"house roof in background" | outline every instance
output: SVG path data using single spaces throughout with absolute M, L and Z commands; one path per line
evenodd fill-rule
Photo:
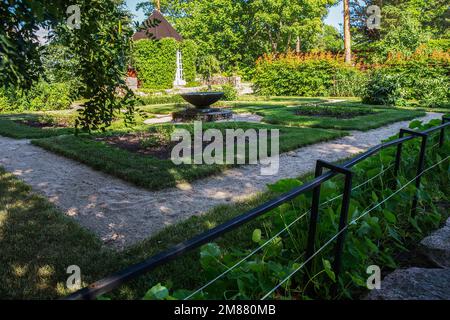
M 156 27 L 151 27 L 146 30 L 144 30 L 137 32 L 133 35 L 133 40 L 135 41 L 143 39 L 150 39 L 149 35 L 153 35 L 153 37 L 157 40 L 164 38 L 173 38 L 178 41 L 182 41 L 183 39 L 182 37 L 166 19 L 159 10 L 154 10 L 152 14 L 148 17 L 147 21 L 153 22 L 155 19 L 161 21 Z

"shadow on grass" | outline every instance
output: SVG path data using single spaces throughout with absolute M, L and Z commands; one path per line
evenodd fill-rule
M 0 167 L 0 243 L 0 297 L 4 299 L 44 299 L 53 298 L 67 294 L 66 280 L 69 275 L 65 273 L 69 265 L 78 265 L 81 269 L 83 282 L 87 284 L 111 272 L 114 264 L 114 257 L 109 250 L 103 248 L 101 242 L 93 235 L 70 219 L 65 217 L 44 198 L 30 193 L 30 188 L 11 175 L 6 173 Z
M 32 139 L 45 138 L 74 133 L 74 128 L 67 124 L 66 122 L 64 126 L 58 126 L 57 123 L 58 119 L 53 118 L 53 116 L 29 113 L 24 113 L 20 114 L 5 114 L 0 116 L 0 135 L 17 139 Z M 38 124 L 40 123 L 44 124 L 41 126 Z
M 83 286 L 119 271 L 131 265 L 142 261 L 174 245 L 243 213 L 258 204 L 269 199 L 269 194 L 260 195 L 248 201 L 231 206 L 220 206 L 205 215 L 188 219 L 178 224 L 167 227 L 160 233 L 120 253 L 104 247 L 98 238 L 58 210 L 44 198 L 31 193 L 31 188 L 0 168 L 0 243 L 0 299 L 53 299 L 67 295 L 66 281 L 69 275 L 66 271 L 68 266 L 75 265 L 80 266 Z M 207 280 L 202 272 L 198 261 L 199 251 L 197 250 L 133 281 L 112 292 L 109 297 L 124 299 L 140 299 L 149 288 L 159 282 L 172 283 L 178 288 L 195 288 Z M 237 245 L 251 244 L 252 223 L 218 240 L 218 244 Z

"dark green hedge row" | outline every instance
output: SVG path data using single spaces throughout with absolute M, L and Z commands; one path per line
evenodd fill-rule
M 170 38 L 165 38 L 157 41 L 145 39 L 134 43 L 133 55 L 134 65 L 138 73 L 138 77 L 142 84 L 143 88 L 152 89 L 165 89 L 172 88 L 175 77 L 176 69 L 176 53 L 179 48 L 181 50 L 183 57 L 184 78 L 187 82 L 194 81 L 196 76 L 196 70 L 197 48 L 195 43 L 189 39 L 182 42 L 178 42 L 174 39 Z
M 164 104 L 185 103 L 185 100 L 179 95 L 159 95 L 161 96 L 155 95 L 149 95 L 151 96 L 147 96 L 139 97 L 138 101 L 138 105 L 151 105 Z

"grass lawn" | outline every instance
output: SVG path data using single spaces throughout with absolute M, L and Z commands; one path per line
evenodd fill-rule
M 293 126 L 302 126 L 348 130 L 365 130 L 375 128 L 392 122 L 406 120 L 423 115 L 423 111 L 442 112 L 448 111 L 448 109 L 424 109 L 417 107 L 407 107 L 397 108 L 375 105 L 364 105 L 356 98 L 294 97 L 269 97 L 248 95 L 250 96 L 240 96 L 238 101 L 221 101 L 215 104 L 219 107 L 231 107 L 237 113 L 255 113 L 264 117 L 264 121 L 274 124 Z M 17 114 L 8 114 L 0 115 L 0 135 L 21 139 L 26 138 L 35 139 L 51 137 L 73 133 L 73 121 L 77 114 L 74 110 L 66 110 L 62 111 L 32 112 Z M 290 112 L 294 107 L 308 104 L 321 103 L 325 106 L 328 99 L 342 99 L 346 101 L 329 105 L 344 109 L 357 108 L 372 109 L 380 113 L 350 119 L 336 119 L 332 117 L 300 117 Z M 186 103 L 161 103 L 138 106 L 144 116 L 136 115 L 136 125 L 141 126 L 145 119 L 153 118 L 158 114 L 170 114 L 186 107 Z M 48 121 L 57 123 L 62 121 L 68 126 L 64 127 L 46 127 L 30 126 L 20 122 L 24 120 Z M 124 125 L 122 119 L 112 123 L 111 130 L 123 129 Z M 292 107 L 286 109 L 282 107 Z M 72 122 L 68 122 L 70 118 Z
M 319 114 L 321 109 L 326 108 L 332 110 L 336 110 L 336 114 L 348 115 L 348 118 L 339 118 L 334 115 L 330 116 L 299 115 L 295 113 L 303 108 L 301 107 L 272 107 L 250 106 L 237 108 L 235 112 L 251 112 L 259 115 L 263 117 L 263 121 L 267 123 L 290 126 L 299 126 L 325 128 L 344 130 L 358 130 L 365 131 L 383 126 L 392 123 L 400 121 L 409 120 L 425 115 L 425 111 L 409 110 L 403 110 L 395 108 L 386 109 L 376 108 L 353 102 L 342 102 L 344 103 L 327 104 L 316 106 Z M 366 111 L 369 109 L 372 113 L 359 115 L 358 111 Z
M 66 217 L 56 209 L 45 199 L 31 193 L 31 188 L 0 168 L 0 298 L 7 299 L 41 299 L 58 297 L 67 294 L 65 283 L 67 267 L 71 265 L 79 265 L 84 275 L 86 283 L 93 281 L 111 271 L 113 264 L 108 251 L 102 248 L 101 242 L 92 234 L 82 228 L 71 219 Z
M 67 113 L 62 112 L 60 113 L 53 113 L 50 117 L 50 113 L 45 116 L 42 114 L 37 113 L 6 115 L 0 116 L 0 135 L 18 139 L 23 139 L 27 138 L 31 139 L 44 138 L 67 134 L 71 134 L 75 131 L 70 127 L 48 127 L 48 128 L 23 124 L 22 121 L 47 121 L 53 118 L 55 119 L 64 117 L 68 117 Z
M 101 137 L 124 133 L 131 130 L 124 128 L 102 135 L 76 137 L 72 135 L 61 136 L 44 139 L 33 140 L 34 144 L 54 152 L 81 162 L 93 168 L 118 177 L 140 186 L 155 190 L 176 186 L 179 182 L 188 182 L 217 173 L 225 169 L 227 165 L 176 165 L 169 159 L 159 159 L 150 155 L 143 155 L 112 146 L 102 141 L 95 141 L 92 137 Z M 300 128 L 250 123 L 236 123 L 214 123 L 204 124 L 204 130 L 211 128 L 219 129 L 223 132 L 227 129 L 280 129 L 280 152 L 286 152 L 303 146 L 344 136 L 346 132 L 311 128 Z M 149 129 L 149 126 L 142 126 L 136 129 L 131 132 L 143 132 Z M 183 127 L 192 130 L 192 125 L 179 125 Z
M 219 206 L 201 216 L 192 217 L 180 223 L 167 227 L 156 235 L 122 252 L 116 252 L 102 247 L 100 241 L 92 234 L 81 227 L 71 219 L 66 217 L 44 198 L 31 193 L 31 188 L 0 168 L 0 253 L 0 299 L 50 299 L 64 296 L 68 293 L 65 284 L 67 277 L 66 270 L 69 265 L 78 265 L 81 269 L 83 285 L 86 285 L 143 260 L 195 235 L 212 228 L 273 198 L 274 194 L 269 192 L 264 193 L 239 203 Z M 109 294 L 108 297 L 124 299 L 140 299 L 149 288 L 160 282 L 169 287 L 195 289 L 206 283 L 210 278 L 200 269 L 198 249 L 132 281 Z M 215 241 L 224 250 L 234 250 L 246 248 L 255 248 L 256 244 L 252 243 L 252 231 L 256 228 L 264 229 L 269 220 L 262 218 L 245 225 Z M 355 176 L 355 185 L 367 179 L 365 171 L 363 176 Z M 303 181 L 309 180 L 312 176 L 308 175 L 300 178 Z M 429 174 L 427 180 L 435 175 Z
M 0 299 L 51 299 L 65 296 L 69 293 L 65 285 L 68 275 L 66 271 L 69 265 L 78 265 L 81 270 L 82 281 L 84 286 L 147 258 L 230 219 L 270 199 L 269 193 L 257 196 L 244 202 L 233 205 L 222 205 L 204 215 L 193 217 L 181 223 L 167 227 L 163 231 L 143 242 L 122 252 L 117 252 L 103 247 L 97 237 L 63 214 L 44 198 L 31 192 L 31 188 L 0 168 L 0 246 Z M 116 290 L 113 296 L 118 298 L 139 299 L 157 281 L 168 281 L 183 287 L 196 287 L 206 280 L 202 274 L 198 260 L 199 251 L 193 252 L 164 266 Z M 251 244 L 251 235 L 254 225 L 249 224 L 219 239 L 218 243 L 233 246 Z

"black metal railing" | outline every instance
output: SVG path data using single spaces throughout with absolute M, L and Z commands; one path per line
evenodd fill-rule
M 263 215 L 285 203 L 309 191 L 313 191 L 310 221 L 306 254 L 306 259 L 310 259 L 306 266 L 307 270 L 311 269 L 312 258 L 315 254 L 314 247 L 319 211 L 321 185 L 335 176 L 342 173 L 345 177 L 344 190 L 339 222 L 339 234 L 336 240 L 335 253 L 333 267 L 337 280 L 341 270 L 341 262 L 345 239 L 345 233 L 348 222 L 348 213 L 352 187 L 352 167 L 362 161 L 386 148 L 397 146 L 394 174 L 397 175 L 401 163 L 402 147 L 405 142 L 418 138 L 422 140 L 420 149 L 416 180 L 416 188 L 420 189 L 420 180 L 424 170 L 425 153 L 429 134 L 440 130 L 439 147 L 443 147 L 445 136 L 445 128 L 450 125 L 450 117 L 443 117 L 441 125 L 430 128 L 421 132 L 404 129 L 400 130 L 399 138 L 378 145 L 340 165 L 335 165 L 321 160 L 317 161 L 314 179 L 255 208 L 222 224 L 179 244 L 140 263 L 131 266 L 110 276 L 96 282 L 65 297 L 66 300 L 94 299 L 99 296 L 109 292 L 127 282 L 209 242 Z M 418 199 L 416 193 L 412 203 L 412 211 L 416 210 Z M 330 169 L 326 173 L 322 173 L 324 168 Z

